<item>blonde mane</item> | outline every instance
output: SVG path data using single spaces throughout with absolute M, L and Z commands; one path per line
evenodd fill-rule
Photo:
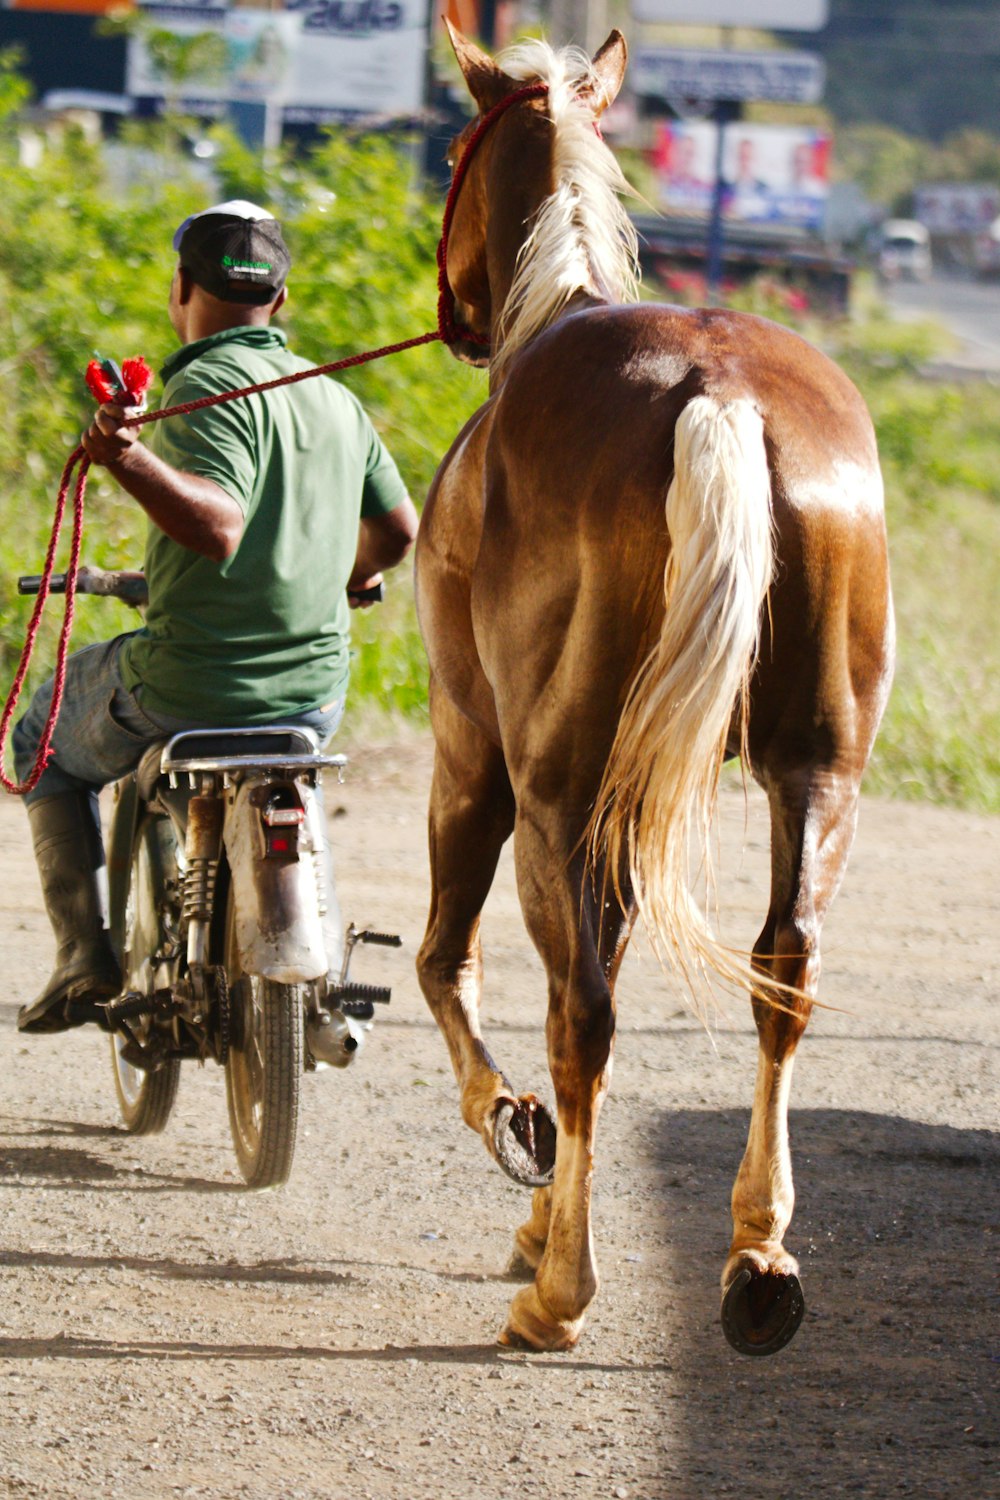
M 618 195 L 632 191 L 614 157 L 595 130 L 593 111 L 579 96 L 580 86 L 589 84 L 599 94 L 601 86 L 589 57 L 582 50 L 570 47 L 556 51 L 540 40 L 527 40 L 508 49 L 495 60 L 508 76 L 523 82 L 538 78 L 549 85 L 549 112 L 555 128 L 554 157 L 555 190 L 537 210 L 528 236 L 519 253 L 515 276 L 499 322 L 499 343 L 490 368 L 497 374 L 516 351 L 555 320 L 576 293 L 583 291 L 607 303 L 637 300 L 639 273 L 637 235 Z

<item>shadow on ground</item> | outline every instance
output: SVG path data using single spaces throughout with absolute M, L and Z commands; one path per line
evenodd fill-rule
M 653 1162 L 675 1274 L 663 1295 L 663 1320 L 684 1330 L 673 1350 L 682 1399 L 671 1404 L 664 1454 L 664 1494 L 782 1496 L 860 1494 L 873 1497 L 985 1495 L 998 1441 L 995 1395 L 997 1344 L 989 1309 L 995 1273 L 1000 1137 L 986 1131 L 955 1130 L 877 1114 L 808 1109 L 793 1113 L 793 1145 L 798 1206 L 787 1244 L 800 1258 L 807 1312 L 794 1343 L 770 1359 L 748 1359 L 728 1349 L 719 1326 L 717 1284 L 728 1241 L 728 1199 L 748 1124 L 744 1112 L 664 1112 Z

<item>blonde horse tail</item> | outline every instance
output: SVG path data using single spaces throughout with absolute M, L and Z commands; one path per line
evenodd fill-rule
M 704 996 L 710 971 L 740 988 L 754 983 L 749 961 L 714 938 L 707 915 L 714 894 L 710 832 L 724 751 L 736 711 L 744 750 L 750 677 L 758 651 L 761 614 L 773 571 L 771 495 L 761 416 L 748 399 L 723 402 L 701 395 L 684 407 L 675 429 L 675 474 L 665 502 L 670 552 L 665 574 L 665 615 L 659 639 L 637 675 L 625 703 L 591 822 L 591 852 L 621 895 L 625 870 L 654 948 L 677 967 L 697 999 Z M 692 880 L 705 892 L 700 903 L 692 893 Z

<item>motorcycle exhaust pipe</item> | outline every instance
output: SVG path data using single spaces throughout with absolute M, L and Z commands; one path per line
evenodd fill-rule
M 308 1016 L 306 1028 L 306 1043 L 315 1062 L 342 1068 L 349 1067 L 363 1043 L 364 1034 L 351 1018 L 338 1009 L 331 1010 L 319 1009 Z

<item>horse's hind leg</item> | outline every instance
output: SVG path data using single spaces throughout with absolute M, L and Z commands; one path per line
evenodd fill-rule
M 763 984 L 753 1003 L 759 1042 L 757 1077 L 748 1143 L 732 1192 L 733 1239 L 723 1275 L 723 1326 L 730 1343 L 742 1353 L 764 1355 L 780 1349 L 795 1333 L 804 1309 L 795 1260 L 782 1246 L 794 1205 L 787 1114 L 795 1050 L 806 1027 L 819 980 L 821 925 L 844 872 L 855 829 L 857 813 L 857 775 L 823 769 L 763 777 L 771 807 L 771 896 L 768 916 L 754 949 L 754 968 L 769 979 L 803 992 L 793 996 Z
M 549 1061 L 558 1111 L 558 1135 L 553 1188 L 536 1194 L 530 1220 L 517 1232 L 516 1247 L 522 1258 L 537 1269 L 533 1282 L 514 1297 L 501 1342 L 549 1350 L 572 1348 L 580 1335 L 586 1309 L 599 1288 L 591 1231 L 590 1209 L 597 1122 L 610 1083 L 615 1022 L 613 988 L 629 932 L 629 921 L 608 888 L 602 903 L 584 874 L 584 856 L 571 831 L 586 824 L 585 815 L 576 824 L 566 808 L 519 807 L 515 845 L 519 890 L 526 923 L 548 973 L 549 1001 L 546 1030 Z
M 446 1040 L 459 1087 L 463 1119 L 483 1138 L 491 1154 L 514 1179 L 534 1187 L 549 1180 L 555 1157 L 555 1126 L 534 1095 L 519 1096 L 491 1058 L 481 1035 L 478 1016 L 482 979 L 482 958 L 479 931 L 482 908 L 493 880 L 500 852 L 514 825 L 514 800 L 502 752 L 456 709 L 443 693 L 432 690 L 432 717 L 437 745 L 428 819 L 432 894 L 426 934 L 417 959 L 418 975 L 426 1000 Z

